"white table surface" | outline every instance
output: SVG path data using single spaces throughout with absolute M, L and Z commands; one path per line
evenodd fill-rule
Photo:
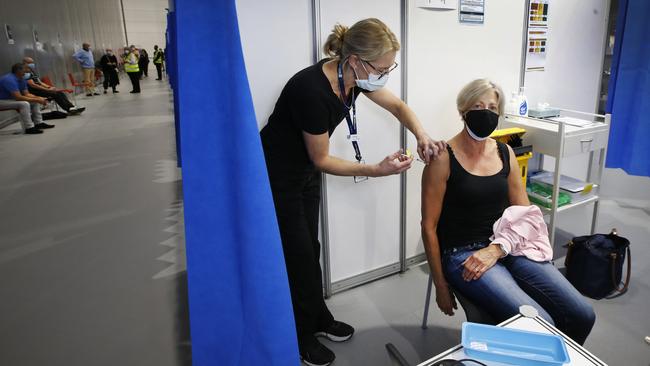
M 595 365 L 602 366 L 608 366 L 606 364 L 581 346 L 566 336 L 553 326 L 540 317 L 529 318 L 520 314 L 509 319 L 498 325 L 504 327 L 557 335 L 563 338 L 571 361 L 564 365 L 579 366 L 591 366 Z M 453 359 L 458 360 L 466 358 L 473 358 L 466 355 L 463 346 L 459 345 L 449 349 L 418 365 L 419 366 L 433 366 L 439 361 L 445 359 Z M 511 366 L 513 365 L 489 361 L 478 360 L 490 366 Z M 466 366 L 475 366 L 478 364 L 471 362 L 467 362 Z

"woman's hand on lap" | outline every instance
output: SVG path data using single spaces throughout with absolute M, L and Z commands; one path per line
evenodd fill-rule
M 463 262 L 464 269 L 463 274 L 463 279 L 466 281 L 477 280 L 486 272 L 496 264 L 503 254 L 502 250 L 496 245 L 491 244 L 487 247 L 479 250 L 475 252 Z

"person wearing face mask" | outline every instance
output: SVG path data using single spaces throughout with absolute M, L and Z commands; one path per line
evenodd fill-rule
M 377 164 L 364 164 L 357 136 L 355 100 L 362 94 L 391 113 L 416 136 L 419 156 L 427 162 L 435 159 L 444 148 L 444 142 L 432 140 L 426 133 L 412 110 L 403 102 L 384 87 L 396 65 L 395 58 L 400 45 L 392 31 L 381 21 L 373 18 L 359 21 L 350 28 L 337 24 L 324 45 L 324 51 L 330 57 L 300 71 L 289 80 L 283 89 L 267 124 L 260 132 L 282 241 L 291 294 L 301 360 L 310 365 L 329 365 L 335 358 L 334 353 L 322 344 L 316 337 L 325 337 L 335 341 L 345 341 L 353 335 L 354 330 L 350 325 L 335 320 L 324 302 L 322 291 L 322 276 L 319 260 L 318 224 L 321 172 L 335 175 L 380 177 L 400 173 L 410 168 L 413 159 L 396 150 Z M 355 153 L 355 162 L 331 156 L 329 150 L 329 138 L 342 120 L 346 120 Z M 372 120 L 359 126 L 361 130 L 372 128 Z
M 28 74 L 26 72 L 28 89 L 31 94 L 47 98 L 53 99 L 60 107 L 66 111 L 68 115 L 79 115 L 86 109 L 83 107 L 77 107 L 72 104 L 65 94 L 65 89 L 59 89 L 51 85 L 44 83 L 40 78 L 36 70 L 36 65 L 31 57 L 25 57 L 23 60 L 23 64 L 28 67 Z
M 502 244 L 491 240 L 494 225 L 510 207 L 526 209 L 530 204 L 520 176 L 520 170 L 512 148 L 489 137 L 496 128 L 505 103 L 503 89 L 487 79 L 479 79 L 471 82 L 460 91 L 457 98 L 457 108 L 465 127 L 448 142 L 447 150 L 424 169 L 422 181 L 422 236 L 435 289 L 437 306 L 447 315 L 452 315 L 457 307 L 452 288 L 499 322 L 518 314 L 520 305 L 526 304 L 535 307 L 541 316 L 579 343 L 583 344 L 594 323 L 595 317 L 592 307 L 584 298 L 549 261 L 530 259 L 526 256 L 510 254 Z
M 95 84 L 94 80 L 95 70 L 95 63 L 94 58 L 89 43 L 83 43 L 82 48 L 75 53 L 73 57 L 80 65 L 83 71 L 83 82 L 85 86 L 86 96 L 101 95 L 95 91 Z
M 119 83 L 118 72 L 118 62 L 117 58 L 113 53 L 112 49 L 106 49 L 106 53 L 102 57 L 100 60 L 100 65 L 101 65 L 104 76 L 103 86 L 104 90 L 104 94 L 106 94 L 109 86 L 111 87 L 113 93 L 120 93 L 116 88 Z
M 17 63 L 12 66 L 11 72 L 0 77 L 0 110 L 5 110 L 14 109 L 18 111 L 20 116 L 20 120 L 25 134 L 42 134 L 42 130 L 55 127 L 56 126 L 44 123 L 42 117 L 40 109 L 41 105 L 45 106 L 47 103 L 46 99 L 29 93 L 26 81 L 30 76 L 28 73 L 29 68 L 22 63 Z

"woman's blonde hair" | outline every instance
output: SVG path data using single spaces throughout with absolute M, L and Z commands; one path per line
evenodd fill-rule
M 467 112 L 472 109 L 472 108 L 480 98 L 483 95 L 487 92 L 492 90 L 496 93 L 498 106 L 498 114 L 502 115 L 504 110 L 505 102 L 505 97 L 501 87 L 488 79 L 476 79 L 465 86 L 459 93 L 456 100 L 458 112 L 463 115 Z
M 324 45 L 324 53 L 329 56 L 342 60 L 353 54 L 358 55 L 362 60 L 372 61 L 391 51 L 399 51 L 400 45 L 394 33 L 381 21 L 375 18 L 369 18 L 357 22 L 353 26 L 349 28 L 340 24 L 336 24 L 327 39 Z

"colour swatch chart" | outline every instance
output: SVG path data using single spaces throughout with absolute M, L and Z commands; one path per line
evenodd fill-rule
M 544 69 L 546 56 L 547 36 L 547 28 L 529 28 L 528 33 L 528 48 L 526 60 L 526 71 L 543 71 Z
M 529 27 L 534 26 L 548 26 L 548 0 L 530 0 L 529 17 Z
M 544 71 L 547 51 L 548 47 L 548 20 L 549 0 L 530 0 L 528 24 L 527 41 L 526 66 L 526 71 Z

